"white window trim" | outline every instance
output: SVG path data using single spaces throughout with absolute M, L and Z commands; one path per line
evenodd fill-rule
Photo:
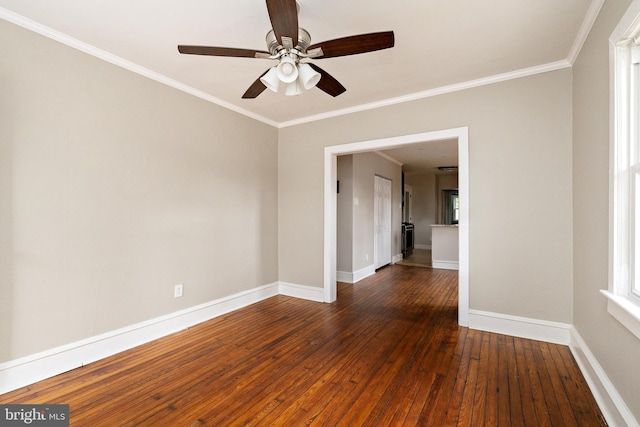
M 636 32 L 640 26 L 640 0 L 634 0 L 610 37 L 610 92 L 611 96 L 610 133 L 610 204 L 609 227 L 609 283 L 608 290 L 600 290 L 608 299 L 607 309 L 609 313 L 636 336 L 640 339 L 640 300 L 631 293 L 630 283 L 632 259 L 631 243 L 632 219 L 630 213 L 630 177 L 628 141 L 630 137 L 629 96 L 629 70 L 616 66 L 620 60 L 630 61 L 628 48 L 621 47 L 621 42 Z
M 640 338 L 640 309 L 636 303 L 625 297 L 617 295 L 611 291 L 601 290 L 601 293 L 605 295 L 608 300 L 607 307 L 607 311 L 617 320 L 637 337 Z

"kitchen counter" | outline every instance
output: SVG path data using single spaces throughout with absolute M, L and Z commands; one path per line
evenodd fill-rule
M 433 268 L 455 270 L 459 270 L 459 250 L 458 225 L 438 224 L 432 224 L 432 264 Z

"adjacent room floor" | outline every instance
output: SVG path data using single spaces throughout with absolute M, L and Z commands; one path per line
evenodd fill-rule
M 427 249 L 413 249 L 411 255 L 401 260 L 397 264 L 409 266 L 424 267 L 432 267 L 432 251 Z

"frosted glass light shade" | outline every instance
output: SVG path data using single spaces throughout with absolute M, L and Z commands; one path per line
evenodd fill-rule
M 298 77 L 298 70 L 295 61 L 291 58 L 287 56 L 283 56 L 280 61 L 280 63 L 277 67 L 277 74 L 279 79 L 284 83 L 290 83 L 295 81 Z
M 302 94 L 303 91 L 302 86 L 299 79 L 296 79 L 296 80 L 290 83 L 288 83 L 286 88 L 285 93 L 288 96 L 293 96 L 297 95 Z
M 266 74 L 259 79 L 266 87 L 274 92 L 278 92 L 279 83 L 280 81 L 277 74 L 277 66 L 270 68 Z
M 321 79 L 321 75 L 313 69 L 310 65 L 305 63 L 301 63 L 298 70 L 299 74 L 299 79 L 305 89 L 310 89 L 316 85 Z

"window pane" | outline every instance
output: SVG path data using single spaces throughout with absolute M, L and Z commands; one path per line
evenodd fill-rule
M 456 224 L 459 222 L 459 198 L 458 194 L 456 194 L 452 197 L 453 211 L 453 223 Z
M 640 143 L 639 145 L 640 137 L 640 64 L 636 62 L 631 64 L 630 83 L 629 87 L 630 91 L 630 144 L 631 164 L 637 164 L 640 160 Z M 634 47 L 634 51 L 638 49 L 638 47 Z
M 632 206 L 633 214 L 631 219 L 632 239 L 632 258 L 633 262 L 631 270 L 633 277 L 631 281 L 631 291 L 640 297 L 640 172 L 636 170 L 633 180 L 633 201 Z
M 631 199 L 629 205 L 631 209 L 630 222 L 630 236 L 631 240 L 630 245 L 631 252 L 630 267 L 631 276 L 630 285 L 630 291 L 637 296 L 640 296 L 640 163 L 640 60 L 640 49 L 634 45 L 631 49 L 629 96 L 629 149 L 630 155 L 629 166 L 631 191 L 630 192 Z

